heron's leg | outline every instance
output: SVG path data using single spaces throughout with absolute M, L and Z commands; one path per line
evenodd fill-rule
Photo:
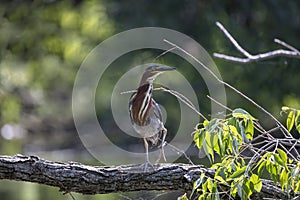
M 143 138 L 144 142 L 144 144 L 146 152 L 146 161 L 144 167 L 144 172 L 146 172 L 148 168 L 148 164 L 149 165 L 154 169 L 149 160 L 148 144 L 148 143 L 146 138 Z
M 165 145 L 165 139 L 167 134 L 167 130 L 165 127 L 162 131 L 162 135 L 163 133 L 161 143 L 161 148 L 159 156 L 157 160 L 156 161 L 157 164 L 160 160 L 163 155 L 163 158 L 165 162 L 167 161 L 165 156 L 164 149 L 163 149 Z
M 149 158 L 148 147 L 148 143 L 146 139 L 147 138 L 143 138 L 144 142 L 144 144 L 146 152 L 146 163 L 149 163 Z

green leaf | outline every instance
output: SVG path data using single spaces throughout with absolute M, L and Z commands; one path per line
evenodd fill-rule
M 300 110 L 298 110 L 297 113 L 295 120 L 295 125 L 298 132 L 299 134 L 300 132 Z
M 184 194 L 180 197 L 179 196 L 178 200 L 190 200 L 187 198 L 187 194 L 186 193 Z
M 217 180 L 222 184 L 225 184 L 226 182 L 222 177 L 217 175 L 218 176 L 213 177 Z
M 203 182 L 205 175 L 204 173 L 201 173 L 200 177 L 194 182 L 192 191 L 190 195 L 190 199 L 191 199 L 196 189 L 198 189 Z
M 249 180 L 245 179 L 243 182 L 243 188 L 245 195 L 246 199 L 245 197 L 245 200 L 247 199 L 248 200 L 253 192 L 254 186 L 253 188 L 253 183 Z
M 282 160 L 278 154 L 274 154 L 274 158 L 276 163 L 283 167 L 285 167 L 285 164 Z
M 206 125 L 204 126 L 206 130 L 210 132 L 214 131 L 219 124 L 219 119 L 214 118 L 215 119 L 212 119 L 211 121 L 207 121 L 209 122 L 204 124 Z
M 207 179 L 206 183 L 207 181 L 207 189 L 211 192 L 213 192 L 214 185 L 211 179 L 209 179 L 211 178 Z
M 234 154 L 235 155 L 239 154 L 238 153 L 239 146 L 237 141 L 235 137 L 232 138 L 232 144 L 231 142 L 232 146 L 232 151 Z
M 208 183 L 206 180 L 202 185 L 202 190 L 203 194 L 205 194 L 206 196 Z
M 280 157 L 282 160 L 282 161 L 286 163 L 287 161 L 287 153 L 286 155 L 285 151 L 281 150 L 283 149 L 277 148 L 278 154 L 279 152 Z
M 296 184 L 295 189 L 294 187 L 294 191 L 295 193 L 300 191 L 300 182 L 299 180 Z
M 237 184 L 234 182 L 232 182 L 230 192 L 230 193 L 235 199 L 236 194 L 238 191 L 238 184 Z
M 241 168 L 236 171 L 230 176 L 229 175 L 229 179 L 232 179 L 237 178 L 241 176 L 242 176 L 246 169 L 246 166 L 245 166 Z
M 292 131 L 291 130 L 294 124 L 295 120 L 295 115 L 296 115 L 295 111 L 290 111 L 287 118 L 286 123 L 286 124 L 288 131 Z
M 262 182 L 259 177 L 260 176 L 255 175 L 257 174 L 252 174 L 250 178 L 250 180 L 253 184 L 254 185 L 254 189 L 258 192 L 260 192 L 262 188 Z
M 283 191 L 284 191 L 285 184 L 286 186 L 288 183 L 288 174 L 284 168 L 280 174 L 280 184 Z
M 281 159 L 283 162 L 285 168 L 287 168 L 287 153 L 286 155 L 285 151 L 281 150 L 283 149 L 277 148 L 277 150 Z
M 278 170 L 276 165 L 271 165 L 271 170 L 270 174 L 272 179 L 275 184 L 277 184 L 278 176 L 279 175 Z
M 259 166 L 257 171 L 258 175 L 258 176 L 262 176 L 261 175 L 266 164 L 266 161 L 265 161 L 261 162 L 261 164 Z
M 249 143 L 249 141 L 246 135 L 244 125 L 243 127 L 243 122 L 241 121 L 240 120 L 239 125 L 240 133 L 244 142 L 247 143 Z
M 249 119 L 247 119 L 245 123 L 245 131 L 246 135 L 249 140 L 252 140 L 254 133 L 254 129 L 253 120 Z
M 205 134 L 205 138 L 203 142 L 205 142 L 206 146 L 206 147 L 208 154 L 210 154 L 212 161 L 213 163 L 214 161 L 214 143 L 215 139 L 214 141 L 215 134 L 211 134 L 211 133 L 206 131 Z
M 235 109 L 232 111 L 232 116 L 236 118 L 248 119 L 255 120 L 255 118 L 251 116 L 248 112 L 243 109 L 239 108 Z
M 202 147 L 203 149 L 205 154 L 209 159 L 212 164 L 213 162 L 213 160 L 209 152 L 209 148 L 207 146 L 206 141 L 204 138 Z
M 222 158 L 223 157 L 226 151 L 226 143 L 223 143 L 223 139 L 224 137 L 222 133 L 218 133 L 217 137 L 218 141 L 217 140 L 218 144 L 216 145 L 218 145 L 215 149 L 219 154 Z
M 193 139 L 195 143 L 198 148 L 198 149 L 202 148 L 203 142 L 203 140 L 205 132 L 203 129 L 198 129 L 200 130 L 197 130 L 194 136 L 194 139 Z
M 238 184 L 238 191 L 237 189 L 238 194 L 242 200 L 245 200 L 249 199 L 247 198 L 248 196 L 245 190 L 245 188 L 246 188 L 248 187 L 244 184 Z

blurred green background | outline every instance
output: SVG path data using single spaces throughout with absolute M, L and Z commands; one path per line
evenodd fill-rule
M 155 26 L 173 29 L 188 35 L 200 43 L 211 54 L 217 52 L 242 57 L 214 24 L 219 20 L 245 48 L 254 54 L 281 48 L 273 42 L 273 38 L 279 38 L 300 49 L 300 2 L 279 0 L 255 1 L 202 1 L 192 0 L 140 1 L 92 0 L 88 1 L 72 0 L 61 1 L 55 0 L 34 1 L 24 0 L 13 0 L 11 1 L 1 1 L 0 12 L 0 138 L 0 155 L 31 154 L 55 161 L 76 161 L 93 165 L 99 165 L 98 161 L 91 156 L 82 145 L 75 128 L 72 116 L 71 103 L 72 88 L 76 73 L 87 54 L 102 41 L 119 32 L 138 27 Z M 276 58 L 258 63 L 244 64 L 233 63 L 214 58 L 223 79 L 248 95 L 282 121 L 284 117 L 280 116 L 280 108 L 284 105 L 300 109 L 300 60 L 289 58 Z M 0 197 L 5 200 L 16 199 L 26 200 L 49 199 L 72 199 L 68 196 L 62 194 L 55 188 L 34 184 L 0 180 Z M 162 58 L 162 61 L 178 68 L 180 72 L 188 78 L 200 99 L 205 99 L 208 93 L 204 82 L 195 73 L 191 67 L 183 67 L 188 63 L 180 61 L 170 54 Z M 227 91 L 228 106 L 244 108 L 257 117 L 266 128 L 273 127 L 272 122 L 265 115 L 231 91 Z M 76 199 L 126 199 L 125 197 L 136 199 L 142 195 L 147 199 L 151 196 L 163 199 L 171 198 L 163 195 L 158 197 L 159 193 L 129 193 L 123 197 L 118 194 L 88 196 L 84 195 L 74 194 Z M 161 53 L 156 51 L 138 53 L 127 59 L 121 59 L 125 67 L 133 63 L 143 64 L 144 61 L 155 57 Z M 97 99 L 107 98 L 111 93 L 111 86 L 127 69 L 120 69 L 112 73 L 106 73 L 103 84 L 107 84 L 107 89 Z M 100 116 L 110 130 L 114 132 L 114 124 L 110 114 Z M 208 100 L 200 103 L 201 111 L 209 115 L 210 103 Z M 96 107 L 98 112 L 105 111 L 110 108 L 104 108 L 99 100 Z M 166 122 L 168 129 L 172 131 L 172 118 Z M 174 109 L 179 104 L 173 103 Z M 125 145 L 132 144 L 127 140 Z

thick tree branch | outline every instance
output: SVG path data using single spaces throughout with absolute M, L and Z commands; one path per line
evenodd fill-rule
M 68 192 L 75 192 L 85 194 L 89 194 L 136 191 L 143 190 L 182 190 L 191 191 L 193 183 L 199 176 L 201 171 L 207 172 L 207 175 L 212 175 L 213 171 L 200 166 L 183 164 L 162 164 L 154 165 L 155 169 L 149 172 L 144 172 L 144 166 L 138 164 L 134 165 L 118 166 L 89 166 L 78 163 L 71 162 L 67 163 L 53 162 L 41 159 L 35 156 L 29 156 L 18 155 L 14 156 L 0 156 L 0 179 L 4 179 L 33 182 L 52 186 L 59 187 L 61 191 Z
M 215 57 L 230 61 L 232 61 L 240 63 L 247 63 L 264 60 L 269 59 L 276 57 L 289 57 L 300 58 L 300 54 L 299 50 L 292 46 L 278 39 L 274 39 L 274 43 L 275 42 L 289 49 L 290 50 L 285 50 L 281 49 L 275 50 L 268 52 L 260 54 L 254 55 L 251 54 L 239 45 L 238 43 L 232 36 L 224 27 L 220 22 L 216 22 L 216 24 L 222 31 L 225 35 L 236 48 L 237 50 L 243 54 L 246 58 L 244 58 L 236 57 L 218 53 L 214 53 Z
M 75 192 L 85 194 L 94 194 L 118 192 L 124 192 L 146 190 L 180 190 L 188 192 L 192 190 L 193 182 L 199 178 L 200 173 L 204 171 L 207 176 L 213 176 L 214 171 L 201 166 L 185 164 L 163 164 L 155 165 L 155 170 L 148 172 L 143 172 L 143 166 L 139 165 L 115 166 L 104 166 L 100 167 L 83 165 L 79 163 L 70 162 L 68 163 L 53 162 L 41 159 L 35 156 L 29 156 L 17 155 L 15 156 L 0 156 L 0 179 L 5 179 L 30 182 L 43 184 L 60 188 L 60 191 L 67 192 Z M 254 195 L 260 199 L 267 197 L 274 197 L 285 198 L 288 196 L 269 181 L 263 179 L 263 188 L 261 193 Z

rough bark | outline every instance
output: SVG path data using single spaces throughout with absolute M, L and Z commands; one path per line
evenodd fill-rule
M 98 194 L 118 192 L 124 192 L 146 190 L 180 190 L 190 192 L 192 189 L 193 183 L 199 176 L 201 172 L 205 172 L 207 176 L 213 176 L 214 171 L 203 166 L 198 165 L 180 164 L 176 163 L 172 164 L 162 164 L 154 165 L 154 169 L 147 172 L 143 172 L 143 166 L 139 165 L 109 166 L 89 166 L 74 162 L 64 163 L 47 161 L 34 156 L 15 155 L 17 156 L 0 156 L 0 179 L 5 179 L 30 182 L 43 184 L 60 188 L 60 191 L 67 192 L 75 192 L 85 194 Z M 262 193 L 254 195 L 258 198 L 271 197 L 287 198 L 286 194 L 266 180 L 264 179 Z

